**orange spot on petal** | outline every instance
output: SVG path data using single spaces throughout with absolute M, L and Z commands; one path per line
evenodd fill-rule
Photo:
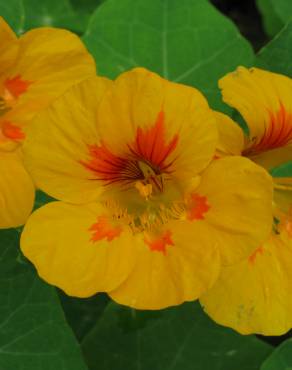
M 151 251 L 155 251 L 162 252 L 165 256 L 166 252 L 166 249 L 168 245 L 174 246 L 174 242 L 173 242 L 171 237 L 171 233 L 168 229 L 163 235 L 155 238 L 151 240 L 144 239 L 145 242 L 149 247 Z
M 6 88 L 11 95 L 15 98 L 17 98 L 21 95 L 26 92 L 29 86 L 32 82 L 24 80 L 22 80 L 20 75 L 18 75 L 10 79 L 6 79 L 4 83 L 5 88 Z
M 261 255 L 265 252 L 264 251 L 263 247 L 258 247 L 253 253 L 253 254 L 249 256 L 248 261 L 250 264 L 254 264 L 256 259 L 259 256 L 257 255 Z
M 187 212 L 187 218 L 192 221 L 192 220 L 196 220 L 200 219 L 200 220 L 204 219 L 205 212 L 206 214 L 210 208 L 210 207 L 207 201 L 207 197 L 206 197 L 195 193 L 191 195 Z
M 291 239 L 292 237 L 292 221 L 287 221 L 285 227 L 288 234 Z
M 119 226 L 112 226 L 107 217 L 103 216 L 99 216 L 97 222 L 90 227 L 89 230 L 93 232 L 93 234 L 91 238 L 91 241 L 95 242 L 100 240 L 105 239 L 109 242 L 111 241 L 120 235 L 123 229 Z
M 23 140 L 25 137 L 25 135 L 21 128 L 9 122 L 3 122 L 1 129 L 4 136 L 12 140 L 18 141 L 19 140 Z

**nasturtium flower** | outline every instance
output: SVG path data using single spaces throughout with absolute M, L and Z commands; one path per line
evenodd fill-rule
M 42 207 L 33 213 L 26 224 L 21 239 L 21 248 L 25 256 L 35 265 L 40 276 L 48 282 L 61 288 L 69 295 L 85 297 L 101 291 L 106 292 L 119 303 L 141 309 L 157 309 L 196 299 L 214 284 L 222 264 L 231 264 L 250 254 L 269 232 L 271 225 L 272 182 L 268 173 L 246 158 L 236 157 L 213 161 L 217 140 L 217 132 L 214 116 L 205 99 L 196 89 L 167 81 L 146 69 L 138 68 L 122 74 L 113 82 L 99 77 L 85 81 L 71 89 L 46 110 L 41 112 L 29 128 L 27 140 L 24 147 L 25 161 L 38 187 L 58 200 Z
M 18 227 L 24 223 L 32 210 L 34 199 L 34 188 L 33 183 L 22 164 L 21 144 L 25 138 L 25 131 L 27 125 L 37 112 L 47 107 L 52 101 L 63 93 L 71 86 L 96 73 L 93 59 L 82 44 L 78 37 L 67 31 L 50 28 L 39 28 L 28 32 L 18 38 L 4 20 L 0 16 L 0 164 L 1 168 L 0 189 L 0 203 L 1 207 L 0 222 L 0 228 Z
M 1 174 L 0 183 L 0 205 L 1 209 L 0 218 L 0 228 L 8 228 L 21 226 L 26 220 L 31 212 L 34 201 L 35 187 L 30 176 L 25 169 L 22 162 L 22 155 L 21 151 L 17 149 L 12 152 L 0 152 L 0 170 Z
M 248 69 L 244 67 L 239 67 L 236 71 L 228 74 L 219 81 L 219 86 L 222 91 L 223 101 L 230 105 L 238 111 L 244 119 L 248 127 L 248 134 L 244 138 L 241 149 L 243 155 L 255 161 L 269 170 L 284 162 L 291 160 L 292 156 L 292 79 L 286 76 L 255 68 Z M 223 126 L 222 130 L 232 130 L 232 126 Z
M 200 299 L 205 310 L 216 322 L 233 328 L 243 334 L 256 333 L 267 335 L 279 335 L 288 331 L 292 326 L 292 298 L 291 294 L 292 280 L 292 177 L 276 177 L 273 173 L 273 168 L 291 159 L 292 153 L 292 82 L 290 78 L 254 68 L 250 69 L 241 67 L 236 72 L 226 75 L 218 84 L 222 89 L 223 99 L 238 110 L 245 119 L 249 132 L 246 136 L 243 131 L 232 119 L 220 113 L 216 113 L 219 136 L 216 158 L 224 158 L 234 155 L 242 155 L 255 161 L 268 170 L 272 170 L 274 188 L 273 211 L 274 220 L 270 235 L 247 259 L 233 266 L 224 267 L 216 284 Z

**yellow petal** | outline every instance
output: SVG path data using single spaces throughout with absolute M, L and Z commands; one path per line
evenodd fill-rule
M 105 209 L 96 203 L 85 206 L 75 206 L 60 202 L 52 202 L 34 212 L 28 220 L 21 237 L 21 249 L 24 254 L 35 266 L 40 276 L 49 283 L 57 286 L 70 295 L 81 297 L 86 297 L 102 291 L 112 290 L 125 280 L 133 267 L 135 256 L 132 233 L 126 228 L 114 223 L 108 216 Z
M 204 215 L 204 220 L 194 221 L 201 223 L 206 222 L 209 226 L 209 236 L 217 240 L 221 255 L 223 264 L 231 264 L 249 255 L 262 241 L 266 239 L 270 232 L 272 223 L 272 179 L 266 171 L 246 158 L 234 156 L 235 157 L 227 157 L 213 161 L 207 169 L 202 175 L 201 183 L 195 191 L 201 196 L 205 197 L 209 208 Z
M 285 76 L 262 70 L 255 68 L 247 69 L 243 67 L 239 67 L 235 72 L 228 74 L 219 81 L 219 85 L 222 90 L 223 100 L 230 105 L 238 110 L 244 118 L 249 128 L 250 134 L 250 142 L 245 155 L 252 155 L 261 153 L 265 151 L 271 150 L 291 144 L 292 138 L 292 80 Z
M 88 145 L 95 143 L 99 140 L 98 128 L 96 114 L 98 104 L 110 81 L 104 78 L 94 77 L 75 86 L 60 98 L 55 101 L 50 107 L 40 113 L 27 129 L 27 137 L 24 143 L 25 162 L 38 187 L 57 199 L 75 203 L 82 203 L 97 199 L 102 189 L 100 182 L 92 181 L 92 173 L 80 162 L 86 160 L 89 152 Z
M 15 61 L 17 56 L 18 48 L 18 42 L 15 34 L 9 26 L 1 16 L 0 19 L 0 71 L 0 75 L 3 79 L 3 75 L 7 70 Z
M 0 206 L 1 210 L 0 219 L 0 228 L 7 228 L 18 227 L 25 223 L 32 210 L 34 201 L 35 189 L 32 180 L 24 168 L 21 160 L 16 153 L 0 153 L 0 170 L 1 174 L 0 181 Z
M 271 235 L 270 239 L 266 242 L 246 260 L 233 266 L 223 268 L 220 276 L 214 287 L 201 298 L 201 302 L 206 312 L 218 323 L 232 328 L 243 334 L 249 334 L 254 333 L 266 335 L 281 335 L 287 332 L 292 326 L 292 300 L 291 295 L 292 273 L 292 239 L 283 238 L 278 235 Z
M 285 213 L 291 212 L 292 210 L 292 177 L 273 177 L 274 187 L 274 202 L 276 207 L 281 211 Z
M 183 303 L 185 301 L 191 301 L 201 296 L 207 289 L 213 285 L 218 276 L 220 263 L 219 254 L 213 239 L 209 237 L 208 233 L 201 229 L 197 229 L 197 226 L 188 221 L 172 221 L 166 225 L 161 235 L 156 239 L 151 239 L 151 235 L 138 235 L 134 246 L 137 250 L 138 255 L 134 270 L 123 284 L 108 294 L 117 302 L 138 309 L 159 309 Z
M 214 118 L 212 112 L 209 108 L 206 100 L 200 92 L 194 88 L 170 82 L 149 71 L 142 68 L 136 68 L 119 76 L 105 96 L 100 106 L 98 114 L 102 138 L 107 144 L 110 150 L 122 156 L 126 146 L 138 140 L 143 141 L 141 132 L 146 132 L 151 130 L 159 120 L 160 116 L 163 126 L 158 141 L 163 132 L 165 142 L 171 142 L 174 138 L 178 141 L 175 149 L 169 154 L 168 159 L 171 163 L 175 159 L 174 170 L 177 176 L 191 177 L 197 174 L 208 164 L 214 154 L 217 136 Z
M 216 122 L 218 131 L 218 138 L 217 151 L 219 156 L 234 155 L 241 155 L 242 151 L 244 148 L 244 135 L 242 130 L 231 118 L 224 114 L 219 112 L 213 111 L 216 118 Z
M 254 155 L 250 156 L 250 160 L 251 159 L 258 164 L 265 168 L 269 171 L 276 167 L 281 165 L 291 160 L 292 156 L 292 145 L 289 145 L 271 150 L 265 151 L 256 155 Z
M 22 124 L 30 121 L 34 114 L 47 106 L 56 98 L 64 93 L 68 88 L 89 77 L 95 75 L 95 64 L 92 58 L 78 37 L 69 31 L 44 27 L 32 30 L 26 33 L 19 38 L 19 53 L 16 64 L 9 71 L 6 77 L 11 79 L 20 76 L 21 79 L 29 83 L 27 90 L 18 99 L 12 110 L 5 115 L 5 119 L 18 124 Z

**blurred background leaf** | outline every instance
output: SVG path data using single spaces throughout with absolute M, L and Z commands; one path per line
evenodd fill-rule
M 269 43 L 261 49 L 256 58 L 256 65 L 261 68 L 269 70 L 273 72 L 284 74 L 290 77 L 292 76 L 292 21 L 290 21 L 276 37 Z M 291 3 L 292 6 L 292 0 Z
M 269 36 L 273 36 L 277 34 L 281 30 L 285 24 L 291 20 L 292 16 L 292 0 L 257 0 L 257 4 L 260 11 L 262 15 L 264 28 Z
M 276 349 L 273 352 L 264 362 L 261 367 L 260 370 L 291 370 L 292 368 L 292 339 L 289 339 L 284 342 Z
M 39 190 L 36 191 L 35 199 L 34 210 L 35 210 L 39 208 L 43 205 L 50 202 L 56 200 L 45 193 Z
M 69 0 L 22 0 L 23 2 L 25 16 L 25 20 L 21 31 L 24 32 L 28 30 L 36 27 L 45 26 L 49 26 L 65 28 L 70 30 L 74 32 L 82 34 L 87 24 L 87 19 L 83 13 L 79 14 L 75 12 Z
M 72 6 L 77 12 L 89 15 L 91 15 L 97 7 L 98 6 L 106 0 L 70 0 Z
M 40 280 L 30 265 L 22 258 L 18 248 L 19 236 L 17 230 L 0 230 L 0 294 L 1 298 L 0 313 L 0 370 L 21 370 L 86 370 L 87 368 L 82 358 L 79 346 L 65 320 L 59 300 L 54 288 L 49 286 Z
M 114 303 L 110 303 L 92 331 L 86 336 L 82 344 L 84 355 L 90 370 L 107 370 L 111 369 L 120 370 L 163 370 L 167 369 L 172 370 L 258 370 L 264 359 L 271 353 L 272 347 L 253 336 L 242 336 L 229 329 L 216 325 L 203 312 L 198 303 L 186 303 L 180 306 L 159 311 L 138 311 L 118 305 Z
M 221 100 L 217 84 L 218 79 L 226 73 L 235 69 L 237 65 L 253 65 L 253 53 L 250 45 L 241 35 L 233 23 L 219 12 L 206 0 L 198 0 L 194 1 L 182 0 L 178 1 L 174 0 L 107 0 L 100 6 L 92 17 L 85 35 L 84 40 L 90 52 L 94 55 L 99 73 L 113 78 L 122 72 L 137 66 L 142 66 L 158 73 L 168 79 L 200 88 L 208 98 L 211 105 L 215 108 L 227 109 Z
M 9 0 L 8 2 L 4 1 L 0 1 L 0 13 L 15 31 L 18 35 L 33 28 L 46 26 L 64 28 L 81 35 L 83 34 L 87 26 L 90 17 L 93 12 L 104 0 L 23 0 Z
M 24 9 L 22 0 L 11 0 L 7 1 L 0 1 L 0 14 L 17 33 L 19 31 L 18 30 L 22 29 L 24 21 Z
M 276 167 L 270 171 L 272 176 L 275 177 L 292 177 L 292 160 L 288 162 L 277 167 Z
M 73 297 L 68 296 L 60 290 L 59 295 L 64 311 L 66 314 L 66 318 L 79 342 L 81 342 L 87 333 L 95 326 L 98 321 L 102 316 L 103 312 L 107 305 L 110 300 L 106 294 L 100 293 L 92 297 L 81 299 Z

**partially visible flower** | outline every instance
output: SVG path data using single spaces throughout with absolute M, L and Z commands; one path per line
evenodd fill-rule
M 292 326 L 292 301 L 291 297 L 292 275 L 292 177 L 273 177 L 274 190 L 273 209 L 274 222 L 269 238 L 263 243 L 244 261 L 231 267 L 223 268 L 219 278 L 214 287 L 202 297 L 201 302 L 206 312 L 218 323 L 231 327 L 243 334 L 257 333 L 267 335 L 279 335 L 288 331 Z M 241 155 L 251 159 L 269 170 L 292 159 L 292 81 L 287 77 L 254 68 L 248 70 L 240 66 L 236 72 L 229 74 L 219 81 L 219 85 L 222 89 L 223 99 L 238 110 L 245 119 L 250 132 L 246 136 L 242 129 L 230 118 L 220 113 L 216 113 L 219 141 L 216 154 L 217 158 L 224 158 L 234 155 Z
M 1 205 L 0 228 L 16 227 L 24 223 L 32 209 L 34 196 L 33 184 L 22 167 L 21 154 L 16 155 L 12 154 L 10 159 L 9 154 L 21 145 L 25 137 L 26 126 L 38 111 L 47 107 L 54 99 L 62 94 L 71 86 L 90 76 L 95 75 L 95 63 L 80 41 L 78 37 L 67 31 L 50 28 L 35 29 L 26 33 L 18 39 L 4 20 L 0 16 L 0 158 L 2 173 L 0 180 L 0 195 Z
M 264 242 L 245 260 L 237 264 L 223 268 L 217 282 L 206 294 L 201 297 L 201 303 L 208 314 L 218 323 L 232 328 L 243 334 L 249 334 L 254 333 L 266 335 L 282 335 L 292 328 L 292 298 L 291 294 L 292 278 L 292 217 L 287 215 L 278 221 L 268 239 Z
M 22 163 L 22 155 L 19 149 L 12 152 L 0 152 L 0 170 L 1 174 L 0 183 L 0 206 L 1 210 L 0 217 L 0 228 L 7 228 L 20 226 L 25 222 L 31 212 L 33 206 L 35 189 L 32 181 L 29 175 L 26 171 Z
M 223 100 L 228 104 L 238 110 L 244 119 L 248 127 L 248 134 L 244 137 L 244 141 L 242 149 L 242 154 L 258 163 L 269 170 L 280 164 L 292 159 L 292 79 L 286 76 L 270 72 L 256 68 L 247 69 L 243 67 L 239 67 L 236 71 L 228 74 L 219 81 L 219 86 L 222 90 Z
M 139 68 L 123 74 L 114 82 L 99 78 L 88 80 L 73 88 L 37 117 L 28 130 L 28 138 L 24 148 L 26 163 L 39 188 L 61 201 L 51 203 L 34 212 L 25 226 L 21 240 L 21 248 L 26 257 L 33 262 L 42 278 L 66 291 L 70 295 L 85 297 L 101 291 L 108 292 L 113 299 L 123 304 L 140 309 L 157 309 L 196 299 L 215 283 L 221 264 L 231 264 L 249 255 L 268 234 L 271 226 L 271 209 L 272 185 L 270 175 L 247 159 L 239 157 L 229 158 L 211 162 L 215 152 L 217 133 L 213 114 L 204 98 L 196 89 L 169 82 L 144 69 Z

